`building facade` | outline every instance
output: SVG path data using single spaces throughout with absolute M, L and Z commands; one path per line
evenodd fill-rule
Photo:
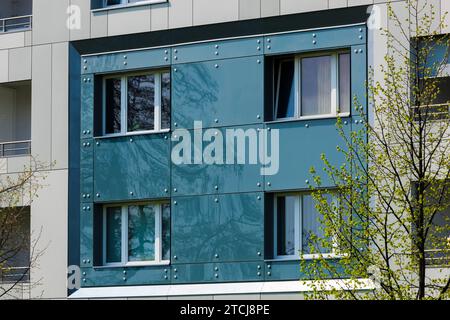
M 365 114 L 370 114 L 366 100 L 366 83 L 369 67 L 381 64 L 387 46 L 378 28 L 390 26 L 385 1 L 295 0 L 175 0 L 163 1 L 25 0 L 4 2 L 0 11 L 0 174 L 15 176 L 32 158 L 49 164 L 43 188 L 29 206 L 31 232 L 41 230 L 37 246 L 44 252 L 30 272 L 29 282 L 15 288 L 14 295 L 26 298 L 183 298 L 301 298 L 301 292 L 308 290 L 297 281 L 302 278 L 296 253 L 301 250 L 309 260 L 315 257 L 307 251 L 309 230 L 317 232 L 316 213 L 309 192 L 310 166 L 320 167 L 322 152 L 337 164 L 346 161 L 335 147 L 344 144 L 336 129 L 337 117 L 342 118 L 346 135 L 359 130 L 363 122 L 359 110 L 354 110 L 352 99 L 357 96 Z M 67 266 L 80 266 L 80 289 L 67 290 Z M 435 0 L 437 11 L 441 15 L 450 10 L 448 1 Z M 395 1 L 393 5 L 401 10 L 404 1 Z M 334 187 L 323 174 L 324 186 Z M 335 260 L 333 253 L 320 252 Z

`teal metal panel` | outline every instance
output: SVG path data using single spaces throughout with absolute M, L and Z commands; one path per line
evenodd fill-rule
M 262 124 L 252 126 L 211 129 L 214 137 L 217 137 L 216 132 L 223 137 L 223 143 L 217 145 L 222 147 L 223 153 L 222 164 L 218 164 L 210 165 L 206 163 L 204 157 L 201 164 L 195 164 L 194 160 L 195 154 L 194 148 L 195 134 L 201 134 L 201 130 L 189 130 L 189 134 L 191 141 L 191 164 L 172 164 L 172 191 L 175 196 L 195 195 L 221 193 L 251 192 L 262 191 L 264 182 L 264 178 L 261 174 L 261 166 L 258 159 L 259 155 L 256 149 L 256 161 L 250 164 L 249 153 L 250 153 L 249 138 L 245 138 L 244 134 L 252 134 L 256 139 L 252 145 L 259 143 L 259 147 L 263 147 L 263 140 L 259 138 L 259 129 L 263 128 Z M 233 161 L 227 162 L 227 149 L 233 147 L 233 142 L 227 138 L 227 132 L 232 133 L 237 132 L 233 130 L 239 130 L 242 135 L 241 141 L 246 141 L 245 160 L 243 164 L 238 163 L 238 139 L 234 139 L 234 156 Z M 205 150 L 211 142 L 203 142 L 203 147 L 196 150 Z M 182 139 L 176 138 L 181 140 L 172 142 L 173 148 L 177 148 L 177 143 L 183 143 Z M 172 140 L 178 134 L 176 130 L 172 136 Z
M 170 141 L 167 134 L 151 134 L 147 135 L 133 136 L 103 139 L 96 139 L 94 155 L 94 190 L 96 202 L 151 199 L 165 198 L 170 196 Z
M 172 209 L 172 259 L 173 264 L 189 263 L 212 262 L 253 261 L 263 260 L 264 254 L 264 201 L 262 193 L 249 193 L 247 194 L 234 194 L 186 197 L 174 197 Z
M 273 135 L 273 130 L 279 130 L 279 170 L 277 174 L 265 177 L 265 191 L 276 191 L 298 189 L 309 189 L 309 182 L 311 182 L 312 177 L 309 171 L 312 165 L 316 168 L 317 174 L 322 176 L 322 186 L 333 186 L 333 183 L 327 174 L 322 170 L 324 165 L 320 155 L 324 153 L 331 163 L 336 166 L 340 166 L 345 162 L 345 158 L 342 153 L 336 151 L 337 145 L 345 150 L 345 140 L 340 136 L 336 126 L 336 119 L 324 119 L 320 120 L 284 122 L 268 124 L 271 129 Z M 349 133 L 350 127 L 350 118 L 344 118 L 344 131 Z M 269 142 L 270 153 L 274 153 L 271 143 Z
M 219 201 L 219 214 L 220 232 L 216 235 L 217 239 L 217 247 L 218 261 L 254 261 L 263 260 L 264 256 L 264 193 L 246 193 L 244 194 L 226 194 L 220 195 L 214 199 Z
M 249 56 L 261 55 L 263 51 L 262 44 L 263 46 L 263 37 L 251 37 L 253 38 L 227 40 L 221 41 L 213 41 L 205 43 L 193 44 L 173 47 L 172 52 L 172 64 L 184 63 L 188 63 L 213 60 L 226 59 Z
M 189 264 L 173 265 L 171 271 L 172 281 L 171 279 L 172 284 L 189 283 L 199 283 L 212 282 L 217 281 L 215 277 L 214 264 L 211 263 L 207 264 L 199 263 L 201 264 Z
M 210 282 L 219 283 L 228 282 L 251 281 L 262 281 L 264 278 L 264 263 L 252 262 L 239 262 L 235 263 L 215 263 L 187 264 L 172 266 L 172 284 L 199 283 L 212 283 Z
M 81 228 L 80 237 L 80 255 L 81 267 L 88 267 L 93 265 L 93 242 L 94 244 L 93 235 L 93 215 L 94 211 L 92 203 L 83 203 L 81 207 L 80 216 L 80 224 Z
M 80 136 L 82 139 L 87 138 L 91 138 L 93 135 L 93 125 L 94 103 L 94 74 L 87 74 L 81 77 L 81 117 Z
M 158 285 L 165 284 L 170 284 L 171 279 L 169 266 L 147 266 L 143 267 L 123 267 L 107 268 L 103 267 L 99 268 L 82 268 L 82 287 L 88 287 L 115 286 L 151 285 L 150 284 Z
M 353 45 L 366 44 L 366 27 L 362 25 L 360 26 L 355 26 L 329 29 L 308 31 L 302 32 L 289 33 L 264 37 L 264 53 L 269 55 L 276 54 L 282 54 L 298 52 L 313 51 L 328 49 L 349 47 Z
M 258 56 L 251 57 L 178 65 L 173 67 L 172 90 L 172 129 L 180 128 L 189 129 L 194 128 L 194 121 L 202 121 L 203 128 L 242 125 L 262 122 L 263 115 L 264 77 L 263 56 Z
M 352 114 L 353 120 L 360 120 L 361 111 L 366 115 L 367 113 L 367 89 L 366 85 L 367 81 L 367 71 L 365 67 L 363 69 L 359 66 L 367 66 L 367 50 L 365 45 L 360 45 L 358 46 L 353 46 L 351 49 L 351 83 L 352 105 Z M 363 106 L 363 110 L 358 110 L 356 109 L 357 105 Z M 356 97 L 357 104 L 353 102 Z
M 169 48 L 160 48 L 156 49 L 152 49 L 108 54 L 82 57 L 81 66 L 81 70 L 82 74 L 120 72 L 149 68 L 166 67 L 170 65 L 170 61 L 171 53 Z
M 251 281 L 264 281 L 264 267 L 265 267 L 263 262 L 238 262 L 236 263 L 222 263 L 214 265 L 215 277 L 221 282 L 228 282 Z
M 93 139 L 84 139 L 81 141 L 80 160 L 80 174 L 81 202 L 92 202 L 93 196 L 93 172 L 92 174 L 93 166 Z
M 265 280 L 268 281 L 293 280 L 299 280 L 301 277 L 301 269 L 299 260 L 293 260 L 291 261 L 274 261 L 266 262 L 265 267 Z
M 171 251 L 173 264 L 187 263 L 210 262 L 216 260 L 215 256 L 218 245 L 218 239 L 217 235 L 220 233 L 219 212 L 219 203 L 215 202 L 215 196 L 197 196 L 193 197 L 174 197 L 172 202 L 171 231 Z

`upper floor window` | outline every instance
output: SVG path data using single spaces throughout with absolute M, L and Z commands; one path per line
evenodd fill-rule
M 437 77 L 422 79 L 420 84 L 424 89 L 424 93 L 430 95 L 425 104 L 421 106 L 415 108 L 415 119 L 419 120 L 421 115 L 423 120 L 441 120 L 450 118 L 450 76 L 443 76 L 441 77 Z
M 170 129 L 170 121 L 171 97 L 170 90 L 171 80 L 169 71 L 153 71 L 133 74 L 106 76 L 103 80 L 103 135 L 117 135 L 140 132 L 145 133 L 166 131 Z
M 0 1 L 0 33 L 7 32 L 21 31 L 26 30 L 31 28 L 32 12 L 32 0 L 15 0 L 13 1 Z
M 159 2 L 163 2 L 160 0 L 104 0 L 104 7 L 111 6 L 119 5 L 136 4 L 141 4 L 139 3 L 145 4 L 149 4 Z
M 316 254 L 321 254 L 325 256 L 335 256 L 334 250 L 330 250 L 321 246 L 317 241 L 314 241 L 314 237 L 325 238 L 325 236 L 319 213 L 315 206 L 315 202 L 312 195 L 307 193 L 299 194 L 291 194 L 280 194 L 275 196 L 274 213 L 274 257 L 277 259 L 299 259 L 301 254 L 305 258 L 314 258 Z M 328 201 L 337 201 L 337 198 L 331 194 L 324 195 Z M 334 238 L 329 238 L 328 240 L 336 247 Z
M 103 208 L 103 248 L 102 252 L 103 260 L 103 265 L 109 265 L 107 266 L 166 264 L 170 261 L 170 203 L 137 203 L 125 205 L 108 205 Z
M 313 54 L 284 57 L 274 60 L 274 85 L 275 89 L 274 102 L 274 119 L 289 119 L 294 118 L 303 119 L 327 117 L 346 116 L 350 114 L 351 94 L 350 75 L 351 65 L 349 52 L 335 52 L 331 53 Z

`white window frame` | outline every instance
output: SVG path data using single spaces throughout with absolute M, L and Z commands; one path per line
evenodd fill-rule
M 273 226 L 274 226 L 273 233 L 273 254 L 274 260 L 309 260 L 322 258 L 329 259 L 342 258 L 342 255 L 338 254 L 338 241 L 336 237 L 333 237 L 333 250 L 329 253 L 325 253 L 303 254 L 302 250 L 303 244 L 302 245 L 303 233 L 303 214 L 302 210 L 303 206 L 303 196 L 310 195 L 310 193 L 303 192 L 299 193 L 279 193 L 275 194 L 274 201 Z M 295 250 L 296 254 L 292 255 L 278 255 L 278 229 L 277 225 L 278 221 L 278 210 L 277 206 L 279 197 L 290 197 L 296 197 L 295 206 L 295 226 L 298 226 L 295 229 Z M 339 201 L 335 194 L 331 193 L 333 202 L 337 203 Z
M 276 87 L 276 95 L 274 113 L 274 118 L 276 121 L 291 120 L 303 120 L 318 119 L 342 117 L 346 117 L 350 116 L 351 112 L 338 112 L 338 108 L 340 100 L 339 93 L 340 82 L 339 57 L 342 54 L 350 54 L 350 51 L 346 50 L 340 50 L 338 51 L 330 51 L 301 54 L 295 55 L 294 60 L 295 69 L 294 74 L 295 102 L 295 109 L 293 117 L 279 118 L 277 117 L 278 111 L 279 96 L 281 77 L 280 70 L 278 71 Z M 330 94 L 331 104 L 331 111 L 329 114 L 325 114 L 306 116 L 302 116 L 302 108 L 301 104 L 302 99 L 301 92 L 302 77 L 301 63 L 304 58 L 322 57 L 324 56 L 331 56 L 331 74 L 330 76 L 332 89 Z M 279 63 L 286 61 L 293 60 L 288 58 L 287 58 L 279 61 Z M 351 108 L 351 100 L 350 102 L 350 110 Z
M 111 204 L 103 206 L 102 229 L 103 230 L 102 241 L 102 265 L 108 267 L 120 267 L 141 266 L 170 265 L 170 260 L 162 260 L 162 206 L 170 202 L 159 201 L 157 202 L 128 203 L 124 204 Z M 155 214 L 155 260 L 151 261 L 128 261 L 128 208 L 131 206 L 144 206 L 146 205 L 153 205 L 156 207 Z M 116 208 L 121 207 L 121 262 L 107 262 L 107 208 Z
M 140 72 L 119 74 L 107 75 L 103 77 L 102 84 L 102 136 L 105 137 L 126 136 L 133 135 L 148 134 L 165 133 L 170 132 L 170 128 L 162 129 L 162 75 L 166 73 L 170 74 L 170 70 L 166 69 L 162 69 L 160 70 L 155 70 L 144 72 Z M 154 130 L 144 130 L 128 132 L 128 78 L 135 76 L 145 76 L 147 75 L 153 75 L 155 78 L 155 90 L 154 113 Z M 121 131 L 118 133 L 106 133 L 106 79 L 121 79 Z

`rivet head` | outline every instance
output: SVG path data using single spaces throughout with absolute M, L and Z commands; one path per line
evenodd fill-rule
M 176 254 L 174 257 L 175 261 L 177 258 Z
M 267 49 L 270 50 L 271 48 L 270 44 L 269 46 L 268 44 Z
M 259 264 L 257 267 L 258 270 L 261 270 L 261 266 Z
M 125 62 L 123 62 L 124 65 L 128 65 L 127 64 L 126 60 Z
M 87 66 L 84 66 L 83 69 L 86 70 L 87 70 Z
M 359 49 L 359 53 L 362 53 L 363 51 L 363 49 Z
M 96 145 L 99 146 L 100 144 L 100 142 L 96 142 Z
M 257 252 L 257 255 L 260 256 L 261 256 L 261 252 Z
M 174 275 L 174 279 L 177 279 L 178 278 L 177 275 Z
M 261 64 L 261 60 L 258 59 L 257 62 L 259 64 Z
M 220 121 L 217 119 L 215 119 L 214 122 L 217 123 Z
M 164 272 L 167 273 L 168 271 L 168 269 L 164 269 Z
M 363 36 L 361 35 L 360 34 L 359 39 L 363 39 Z
M 217 50 L 215 53 L 216 56 L 220 54 L 219 53 Z
M 133 138 L 129 138 L 131 139 L 128 141 L 133 142 Z
M 174 72 L 177 72 L 179 70 L 176 68 L 174 68 Z
M 168 276 L 166 275 L 165 274 L 164 279 L 168 279 Z
M 174 125 L 175 127 L 178 126 L 177 122 L 175 122 Z
M 261 200 L 261 196 L 259 196 L 258 195 L 257 200 Z
M 257 275 L 260 276 L 261 276 L 261 272 L 257 272 Z
M 177 192 L 177 188 L 172 189 L 175 191 L 173 192 Z
M 84 265 L 86 262 L 85 258 L 83 261 Z
M 269 186 L 271 186 L 271 183 L 269 182 L 266 184 Z
M 268 274 L 266 275 L 271 276 L 271 272 L 270 271 L 266 273 Z
M 220 256 L 217 254 L 215 254 L 215 258 L 218 258 Z
M 127 280 L 126 277 L 123 277 L 123 281 L 126 281 Z
M 177 205 L 177 201 L 172 202 L 175 204 L 173 205 Z M 175 259 L 176 259 L 176 258 L 175 257 Z
M 168 57 L 165 57 L 164 60 L 167 61 L 168 61 Z
M 357 48 L 356 50 L 355 48 L 354 53 L 357 54 L 358 52 Z
M 217 198 L 216 197 L 214 201 L 217 203 L 219 202 L 219 199 Z
M 217 185 L 214 187 L 216 191 L 217 189 L 218 191 L 219 187 Z
M 217 274 L 215 274 L 215 278 L 218 278 L 220 276 Z
M 215 48 L 218 49 L 219 47 L 219 45 L 215 45 Z
M 309 124 L 305 124 L 305 127 L 308 128 L 309 128 Z
M 174 60 L 178 60 L 178 57 L 176 56 L 174 56 Z
M 271 265 L 266 266 L 269 268 L 267 269 L 271 269 Z
M 267 42 L 270 43 L 271 41 L 270 37 L 269 39 L 268 37 Z
M 86 276 L 86 272 L 81 273 L 85 276 Z
M 133 195 L 135 194 L 132 192 L 130 192 L 131 197 Z
M 215 267 L 214 270 L 217 271 L 219 270 L 218 267 Z
M 168 50 L 165 50 L 165 54 L 168 54 Z
M 363 32 L 363 29 L 361 28 L 360 27 L 359 32 Z
M 83 282 L 86 282 L 86 278 L 83 278 Z
M 261 49 L 260 45 L 259 47 L 258 45 L 257 50 L 260 51 Z
M 127 271 L 125 270 L 124 269 L 123 274 L 127 274 Z
M 98 194 L 97 192 L 96 197 L 98 197 L 99 199 L 100 195 L 99 192 Z
M 176 49 L 175 48 L 174 53 L 178 53 L 178 50 Z
M 83 82 L 85 82 L 86 84 L 87 80 L 86 77 L 85 79 L 84 77 Z
M 262 117 L 259 115 L 257 115 L 257 119 L 260 119 Z
M 82 60 L 85 62 L 83 63 L 87 63 L 87 60 L 86 59 Z
M 87 206 L 87 211 L 90 211 L 90 206 Z
M 127 55 L 124 55 L 123 58 L 126 59 L 127 59 Z
M 166 187 L 164 190 L 165 193 L 168 193 L 168 189 Z
M 317 34 L 313 33 L 315 34 L 312 34 L 312 37 L 315 38 L 317 37 Z
M 257 185 L 259 187 L 261 187 L 261 183 L 258 182 Z
M 347 125 L 349 123 L 346 121 L 344 121 L 344 125 Z
M 308 184 L 309 184 L 309 180 L 305 180 L 305 183 Z
M 317 41 L 315 40 L 313 40 L 313 44 L 317 44 Z
M 215 64 L 215 68 L 219 68 L 219 65 L 217 64 Z
M 175 267 L 174 272 L 177 272 L 177 268 L 176 269 Z

